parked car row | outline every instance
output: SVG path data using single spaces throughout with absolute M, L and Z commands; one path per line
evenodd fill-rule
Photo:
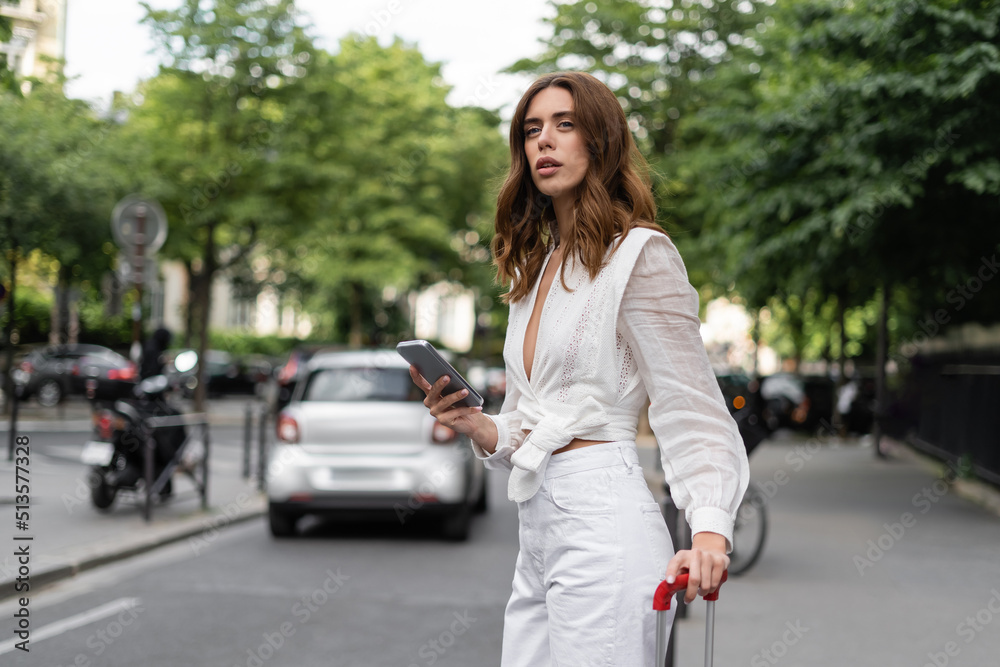
M 237 357 L 226 351 L 210 349 L 206 351 L 207 396 L 213 397 L 230 394 L 244 394 L 251 395 L 257 393 L 260 384 L 270 379 L 277 364 L 274 359 L 261 355 L 250 355 L 243 357 Z M 197 354 L 195 350 L 183 349 L 173 349 L 165 353 L 165 374 L 180 386 L 184 396 L 189 398 L 193 396 L 198 382 L 197 367 L 181 372 L 176 369 L 175 361 L 182 354 Z
M 763 415 L 769 429 L 785 428 L 815 432 L 820 429 L 828 429 L 833 419 L 833 409 L 835 399 L 847 432 L 861 434 L 870 432 L 874 419 L 874 380 L 866 377 L 852 378 L 838 389 L 834 380 L 826 376 L 802 376 L 791 373 L 777 373 L 760 379 L 760 395 L 763 400 Z
M 106 347 L 87 344 L 77 344 L 37 348 L 28 353 L 13 370 L 12 374 L 19 399 L 24 400 L 34 397 L 41 406 L 53 407 L 70 395 L 85 395 L 89 398 L 112 399 L 130 395 L 138 379 L 138 371 L 136 365 L 124 356 Z
M 19 400 L 35 400 L 44 407 L 55 407 L 68 396 L 81 395 L 90 399 L 107 400 L 131 396 L 140 377 L 138 367 L 124 355 L 104 346 L 89 344 L 73 344 L 36 347 L 22 357 L 11 371 Z M 207 350 L 208 395 L 244 394 L 251 395 L 261 392 L 261 387 L 274 379 L 280 363 L 278 359 L 261 355 L 236 356 L 222 350 Z M 192 397 L 198 382 L 195 370 L 177 371 L 173 363 L 180 354 L 197 354 L 194 350 L 172 349 L 165 353 L 164 373 L 179 386 L 186 397 Z

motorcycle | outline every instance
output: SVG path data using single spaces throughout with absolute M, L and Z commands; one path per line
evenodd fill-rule
M 81 455 L 81 461 L 90 467 L 89 482 L 92 503 L 98 510 L 107 511 L 112 506 L 119 492 L 145 493 L 149 485 L 154 485 L 154 490 L 162 501 L 172 496 L 172 482 L 170 478 L 159 480 L 187 439 L 187 429 L 183 424 L 154 426 L 155 418 L 183 415 L 181 411 L 167 401 L 167 395 L 172 386 L 167 376 L 157 375 L 145 379 L 136 386 L 133 399 L 117 399 L 112 403 L 95 403 L 92 414 L 93 438 L 86 443 Z M 147 481 L 146 466 L 147 444 L 151 438 L 153 442 L 153 478 Z

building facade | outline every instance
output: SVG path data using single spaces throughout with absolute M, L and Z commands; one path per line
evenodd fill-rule
M 66 32 L 67 0 L 0 0 L 0 15 L 10 19 L 13 33 L 10 42 L 0 44 L 0 52 L 5 53 L 8 66 L 20 81 L 30 77 L 43 78 L 55 69 L 57 61 L 64 59 L 66 50 Z M 30 84 L 26 81 L 23 85 L 26 89 Z

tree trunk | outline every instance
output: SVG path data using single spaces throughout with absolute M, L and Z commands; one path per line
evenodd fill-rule
M 60 263 L 55 290 L 55 295 L 51 312 L 51 318 L 49 342 L 52 346 L 70 342 L 68 333 L 69 329 L 69 306 L 70 282 L 73 274 L 70 266 Z
M 362 321 L 363 298 L 364 296 L 363 287 L 357 283 L 350 283 L 350 318 L 349 347 L 353 349 L 357 349 L 361 348 L 363 342 Z
M 888 340 L 887 323 L 887 313 L 889 305 L 891 284 L 885 279 L 882 286 L 882 294 L 877 335 L 876 364 L 876 374 L 875 378 L 876 390 L 876 395 L 873 434 L 875 454 L 877 458 L 886 458 L 880 447 L 886 407 L 886 373 L 885 369 L 887 357 Z
M 760 374 L 759 367 L 759 354 L 760 332 L 760 321 L 759 316 L 760 312 L 760 308 L 755 308 L 752 312 L 752 321 L 751 336 L 753 344 L 753 367 L 752 372 L 754 380 L 758 378 Z
M 13 376 L 11 372 L 13 363 L 13 349 L 14 343 L 12 339 L 15 330 L 16 320 L 16 303 L 15 299 L 16 285 L 16 274 L 18 253 L 15 245 L 8 253 L 10 269 L 10 286 L 7 301 L 8 313 L 5 340 L 4 389 L 6 394 L 5 411 L 10 413 L 14 398 L 14 387 Z M 14 434 L 16 430 L 12 422 L 9 433 Z
M 60 339 L 60 334 L 62 327 L 60 302 L 61 304 L 61 277 L 57 282 L 54 288 L 54 297 L 52 305 L 50 309 L 50 330 L 48 338 L 48 343 L 53 346 L 58 345 L 62 342 Z
M 78 290 L 73 290 L 70 295 L 68 310 L 67 343 L 74 345 L 79 343 L 80 324 L 79 313 L 79 307 L 80 295 Z
M 193 271 L 191 261 L 185 261 L 184 266 L 187 278 L 187 297 L 184 316 L 185 322 L 182 344 L 184 348 L 192 348 L 192 337 L 194 329 L 194 309 L 195 311 L 198 296 L 197 287 L 197 278 Z
M 194 399 L 194 408 L 196 412 L 204 412 L 206 404 L 208 379 L 206 353 L 208 349 L 209 326 L 211 303 L 211 288 L 216 266 L 214 233 L 216 226 L 214 222 L 207 226 L 207 237 L 205 245 L 201 271 L 199 275 L 198 288 L 198 310 L 199 318 L 198 325 L 199 329 L 197 383 Z
M 844 298 L 840 293 L 835 296 L 837 300 L 837 327 L 839 342 L 839 352 L 837 358 L 838 377 L 833 396 L 833 403 L 832 418 L 833 424 L 842 435 L 844 435 L 844 427 L 842 415 L 840 414 L 838 397 L 841 389 L 846 383 L 845 372 L 846 355 L 845 350 L 846 342 L 846 338 L 844 326 L 845 314 Z

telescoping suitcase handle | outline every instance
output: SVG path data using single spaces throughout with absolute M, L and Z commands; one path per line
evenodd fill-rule
M 689 574 L 680 574 L 675 579 L 674 583 L 670 584 L 665 580 L 661 581 L 655 592 L 653 602 L 653 609 L 657 611 L 656 662 L 656 667 L 663 667 L 666 658 L 668 637 L 666 624 L 667 620 L 666 611 L 670 610 L 673 597 L 676 593 L 687 589 Z M 705 653 L 705 667 L 712 667 L 713 661 L 714 627 L 715 613 L 715 603 L 718 599 L 722 584 L 728 580 L 728 571 L 724 571 L 719 587 L 712 593 L 702 597 L 706 602 L 706 630 Z

